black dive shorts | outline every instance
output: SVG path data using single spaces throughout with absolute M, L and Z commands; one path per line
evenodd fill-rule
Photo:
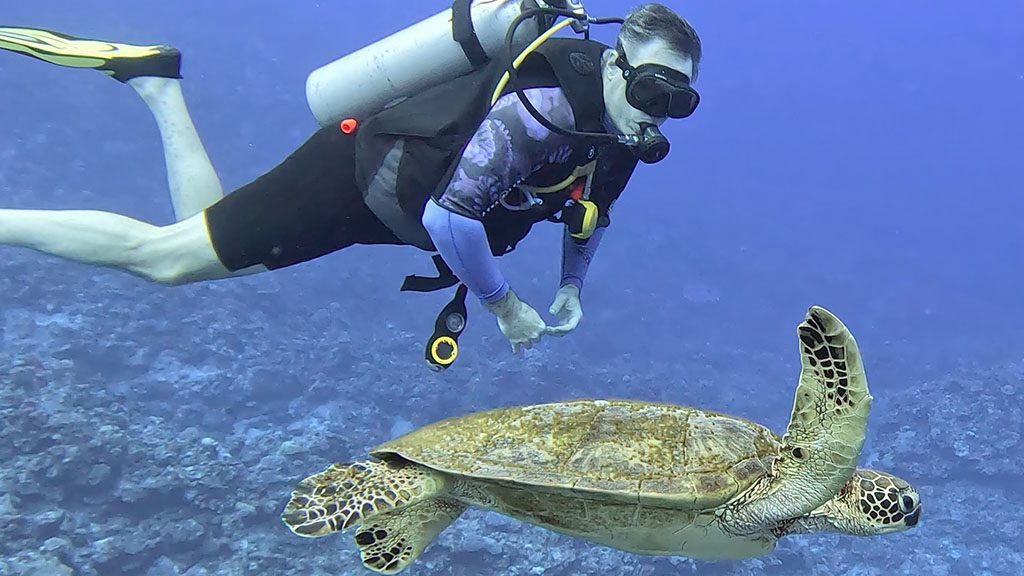
M 259 263 L 273 270 L 310 260 L 355 244 L 402 244 L 399 240 L 366 206 L 354 178 L 354 138 L 334 129 L 326 128 L 320 130 L 277 167 L 250 183 L 229 194 L 206 210 L 206 222 L 215 251 L 223 265 L 233 272 Z

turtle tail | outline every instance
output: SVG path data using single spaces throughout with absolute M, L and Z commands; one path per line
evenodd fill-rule
M 404 461 L 385 462 L 364 461 L 348 464 L 333 464 L 324 471 L 307 477 L 295 487 L 282 515 L 282 520 L 295 534 L 305 537 L 320 537 L 356 526 L 383 514 L 396 511 L 441 495 L 446 483 L 443 476 L 429 469 Z

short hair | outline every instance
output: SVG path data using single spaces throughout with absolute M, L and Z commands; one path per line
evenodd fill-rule
M 662 40 L 675 51 L 690 57 L 693 63 L 693 80 L 696 79 L 702 54 L 700 38 L 695 30 L 687 21 L 665 5 L 658 3 L 649 3 L 634 8 L 627 14 L 618 35 L 617 44 L 620 51 L 623 43 L 640 43 L 655 38 Z

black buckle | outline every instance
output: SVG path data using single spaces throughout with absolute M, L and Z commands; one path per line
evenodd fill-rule
M 438 276 L 434 277 L 413 275 L 406 276 L 400 291 L 431 292 L 441 290 L 458 284 L 460 281 L 454 274 L 450 268 L 439 254 L 435 254 L 432 258 L 434 265 L 438 272 Z

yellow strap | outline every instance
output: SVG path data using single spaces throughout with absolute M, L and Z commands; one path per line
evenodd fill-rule
M 528 55 L 552 36 L 563 28 L 573 23 L 573 20 L 567 19 L 555 25 L 545 32 L 530 44 L 516 59 L 512 65 L 517 71 L 519 67 Z M 502 92 L 510 79 L 510 74 L 506 71 L 492 95 L 491 103 L 492 107 L 496 101 L 500 98 Z
M 524 185 L 519 185 L 532 194 L 546 194 L 558 192 L 568 187 L 580 177 L 588 177 L 588 185 L 584 197 L 589 197 L 589 178 L 593 175 L 596 165 L 596 160 L 594 160 L 583 166 L 578 166 L 573 170 L 572 174 L 562 181 L 554 185 L 543 187 L 536 187 Z
M 589 200 L 581 200 L 580 203 L 584 209 L 584 217 L 581 223 L 581 231 L 571 235 L 575 238 L 583 240 L 587 240 L 597 228 L 598 216 L 599 209 L 595 203 Z

